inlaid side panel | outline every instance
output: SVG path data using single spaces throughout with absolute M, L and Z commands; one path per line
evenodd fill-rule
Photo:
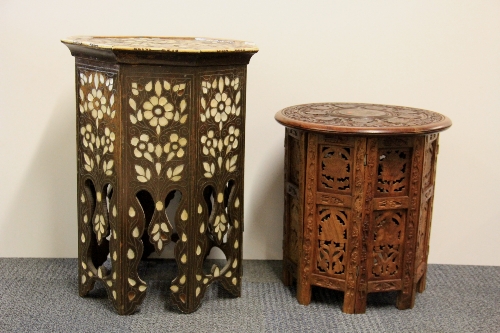
M 190 257 L 192 273 L 192 284 L 195 289 L 190 295 L 192 304 L 188 310 L 192 311 L 199 306 L 208 285 L 218 280 L 232 295 L 239 296 L 241 291 L 241 278 L 243 215 L 243 203 L 245 100 L 246 68 L 242 67 L 226 68 L 202 72 L 197 76 L 196 87 L 199 97 L 196 103 L 196 114 L 197 130 L 194 142 L 196 147 L 192 154 L 196 157 L 196 166 L 197 174 L 193 181 L 196 202 L 195 225 L 190 236 L 193 240 L 194 251 Z M 203 269 L 205 259 L 214 247 L 219 248 L 227 259 L 224 266 L 213 265 L 209 271 Z
M 133 281 L 141 281 L 136 270 L 142 255 L 147 255 L 154 249 L 159 255 L 170 241 L 176 241 L 175 251 L 179 270 L 177 278 L 172 282 L 172 286 L 177 285 L 176 281 L 185 279 L 188 273 L 183 261 L 187 254 L 187 224 L 190 217 L 188 208 L 189 178 L 186 174 L 190 168 L 189 151 L 191 145 L 190 134 L 190 110 L 192 106 L 193 75 L 179 74 L 167 70 L 126 67 L 124 78 L 123 96 L 125 108 L 125 124 L 124 142 L 126 159 L 125 172 L 127 183 L 127 198 L 123 203 L 123 207 L 129 219 L 123 224 L 127 226 L 125 237 L 129 249 L 124 264 L 128 265 L 129 277 L 128 295 L 143 296 L 141 291 Z M 179 191 L 181 198 L 175 218 L 175 223 L 167 218 L 166 209 L 175 191 Z M 177 300 L 181 303 L 185 302 L 187 293 L 182 284 L 178 284 Z
M 120 230 L 117 221 L 119 217 L 117 209 L 117 199 L 119 188 L 117 181 L 117 163 L 121 148 L 117 139 L 119 135 L 119 102 L 116 97 L 118 88 L 115 82 L 119 71 L 114 67 L 107 67 L 100 63 L 81 63 L 76 65 L 77 115 L 78 214 L 79 248 L 79 289 L 81 297 L 86 295 L 93 287 L 96 280 L 101 280 L 107 289 L 109 297 L 116 307 L 120 296 L 117 275 L 120 264 L 118 260 L 119 245 L 117 243 L 117 234 Z M 106 261 L 109 256 L 110 261 Z

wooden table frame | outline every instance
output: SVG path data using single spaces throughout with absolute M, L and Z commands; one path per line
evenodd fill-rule
M 133 314 L 146 295 L 147 285 L 139 276 L 137 270 L 140 260 L 154 251 L 160 254 L 169 242 L 175 242 L 175 258 L 179 273 L 170 286 L 172 302 L 183 312 L 193 312 L 198 308 L 208 285 L 217 281 L 234 296 L 241 295 L 242 256 L 245 104 L 246 100 L 246 66 L 257 49 L 253 44 L 246 42 L 189 38 L 147 37 L 73 37 L 63 41 L 76 59 L 76 99 L 77 131 L 79 292 L 82 297 L 92 290 L 96 281 L 103 283 L 118 314 Z M 203 263 L 213 247 L 220 248 L 228 261 L 222 268 L 214 265 L 210 271 L 204 271 Z M 165 213 L 176 192 L 181 198 L 173 221 Z
M 327 109 L 328 105 L 315 108 L 313 112 L 308 113 L 308 105 L 302 105 L 298 109 L 288 108 L 288 115 L 280 111 L 275 118 L 287 127 L 285 139 L 285 206 L 283 252 L 284 259 L 283 280 L 286 285 L 290 285 L 295 277 L 297 281 L 297 299 L 302 304 L 309 304 L 311 300 L 311 285 L 344 291 L 343 313 L 364 313 L 366 309 L 366 295 L 371 292 L 398 291 L 396 306 L 401 310 L 414 307 L 416 291 L 423 292 L 425 288 L 438 146 L 438 132 L 451 126 L 451 121 L 443 115 L 440 122 L 435 121 L 419 126 L 402 124 L 397 131 L 382 127 L 374 128 L 368 126 L 357 128 L 345 124 L 346 119 L 328 118 L 322 110 Z M 296 116 L 304 111 L 314 119 L 317 115 L 343 124 L 312 123 L 311 118 Z M 372 109 L 371 105 L 351 104 L 344 109 L 356 109 L 358 105 L 364 108 Z M 382 106 L 376 106 L 378 110 L 384 110 Z

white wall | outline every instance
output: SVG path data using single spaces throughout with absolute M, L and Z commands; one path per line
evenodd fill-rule
M 75 130 L 74 93 L 74 59 L 59 39 L 74 35 L 150 35 L 199 36 L 242 39 L 256 42 L 261 50 L 251 61 L 248 72 L 247 111 L 246 203 L 245 259 L 281 259 L 283 194 L 283 145 L 284 129 L 273 120 L 276 111 L 293 104 L 327 101 L 382 103 L 417 107 L 438 111 L 450 117 L 455 125 L 441 136 L 430 258 L 431 263 L 500 265 L 500 135 L 500 2 L 496 0 L 403 1 L 277 1 L 70 1 L 0 1 L 0 174 L 0 257 L 77 257 Z

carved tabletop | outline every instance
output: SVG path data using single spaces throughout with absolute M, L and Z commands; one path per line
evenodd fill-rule
M 283 109 L 274 116 L 278 122 L 288 127 L 314 131 L 348 134 L 366 134 L 370 135 L 391 134 L 403 135 L 408 134 L 425 134 L 443 131 L 451 126 L 451 120 L 445 116 L 436 112 L 408 107 L 372 104 L 350 103 L 314 103 L 293 106 Z

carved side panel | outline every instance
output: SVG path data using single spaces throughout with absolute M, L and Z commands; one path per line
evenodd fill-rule
M 385 211 L 379 211 L 374 214 L 374 218 L 372 230 L 373 243 L 371 241 L 369 250 L 371 254 L 368 266 L 370 280 L 396 279 L 401 277 L 402 265 L 403 247 L 406 218 L 406 210 L 389 210 Z
M 355 178 L 356 185 L 353 197 L 354 216 L 351 231 L 350 247 L 352 247 L 349 252 L 349 268 L 348 275 L 346 279 L 346 293 L 344 299 L 343 311 L 347 313 L 364 313 L 366 308 L 367 290 L 368 277 L 367 270 L 367 243 L 369 235 L 370 222 L 372 218 L 372 204 L 376 183 L 376 159 L 377 143 L 376 139 L 371 139 L 357 138 L 356 143 Z
M 171 287 L 174 299 L 179 304 L 185 304 L 187 300 L 186 284 L 180 282 L 186 280 L 187 272 L 187 224 L 190 218 L 188 201 L 190 177 L 188 173 L 190 169 L 188 154 L 191 145 L 189 121 L 192 104 L 193 76 L 169 72 L 165 70 L 137 69 L 129 67 L 124 79 L 124 89 L 123 98 L 125 123 L 124 144 L 126 151 L 125 179 L 127 186 L 127 195 L 121 206 L 128 217 L 123 222 L 125 228 L 123 236 L 127 249 L 123 264 L 126 265 L 127 279 L 126 295 L 131 306 L 139 304 L 144 296 L 145 284 L 137 274 L 137 267 L 144 251 L 146 255 L 153 249 L 160 254 L 168 242 L 176 240 L 175 251 L 179 272 Z M 175 230 L 174 221 L 169 221 L 166 213 L 166 207 L 175 191 L 179 191 L 182 197 L 175 218 Z
M 417 267 L 424 259 L 424 252 L 426 233 L 427 223 L 429 215 L 429 200 L 425 200 L 421 202 L 420 210 L 420 214 L 418 226 L 416 255 L 415 262 Z
M 411 159 L 410 186 L 408 193 L 410 203 L 407 212 L 407 219 L 404 244 L 404 252 L 402 278 L 402 290 L 398 293 L 397 306 L 400 309 L 412 308 L 414 304 L 416 287 L 414 283 L 415 263 L 415 255 L 420 209 L 420 197 L 422 189 L 422 182 L 423 164 L 425 144 L 425 137 L 420 136 L 415 138 L 415 140 Z
M 350 236 L 352 215 L 351 211 L 353 190 L 355 183 L 353 178 L 355 158 L 355 141 L 349 137 L 339 136 L 324 136 L 319 136 L 317 169 L 317 197 L 316 202 L 321 204 L 317 206 L 315 232 L 314 237 L 315 247 L 314 254 L 316 263 L 314 272 L 324 274 L 344 280 L 348 263 L 348 240 Z
M 285 207 L 284 230 L 284 238 L 283 242 L 284 258 L 290 259 L 293 263 L 298 264 L 301 252 L 300 249 L 302 242 L 303 208 L 303 201 L 304 179 L 305 173 L 304 169 L 305 165 L 305 133 L 294 129 L 287 128 L 285 142 L 286 147 L 285 152 Z M 297 273 L 293 272 L 294 276 Z
M 315 235 L 316 217 L 316 200 L 317 178 L 318 171 L 317 168 L 318 135 L 310 132 L 307 136 L 306 166 L 305 175 L 304 206 L 303 235 L 301 260 L 299 262 L 297 277 L 297 298 L 300 304 L 309 304 L 311 297 L 311 273 L 314 268 L 313 264 L 314 258 Z
M 368 252 L 367 271 L 369 281 L 397 280 L 403 277 L 403 256 L 405 255 L 406 229 L 410 189 L 412 184 L 411 179 L 413 152 L 411 147 L 414 143 L 414 138 L 394 137 L 386 137 L 378 139 L 373 139 L 373 148 L 368 157 L 376 171 L 375 175 L 369 175 L 372 182 L 374 176 L 376 181 L 373 191 L 374 198 L 370 222 L 367 231 L 366 243 Z
M 417 274 L 418 267 L 427 262 L 429 251 L 429 245 L 432 216 L 432 212 L 434 193 L 434 185 L 438 148 L 438 134 L 433 134 L 425 136 L 425 145 L 423 161 L 423 170 L 422 183 L 421 202 L 417 235 L 416 256 L 415 265 Z M 419 287 L 419 291 L 422 292 L 425 288 L 425 272 L 424 270 L 422 281 Z M 425 265 L 421 267 L 427 267 Z
M 318 206 L 317 216 L 318 230 L 317 238 L 318 242 L 317 260 L 317 270 L 337 278 L 344 278 L 346 267 L 346 258 L 347 230 L 348 224 L 351 219 L 350 214 L 352 213 L 347 209 L 339 209 L 335 207 L 322 206 Z
M 435 166 L 437 154 L 438 134 L 432 134 L 426 136 L 424 159 L 423 171 L 422 188 L 425 189 L 434 184 L 435 170 Z
M 322 191 L 333 192 L 341 194 L 350 194 L 352 190 L 351 186 L 352 172 L 352 160 L 351 153 L 352 147 L 327 145 L 321 145 L 319 148 L 318 191 Z
M 119 269 L 117 235 L 119 231 L 117 205 L 118 188 L 116 171 L 118 158 L 120 153 L 119 134 L 119 105 L 116 81 L 118 69 L 114 67 L 106 67 L 100 63 L 88 63 L 76 62 L 77 118 L 78 213 L 79 247 L 79 288 L 81 297 L 86 295 L 93 287 L 96 280 L 102 280 L 108 292 L 108 296 L 117 308 L 118 304 L 117 269 Z M 109 254 L 110 264 L 105 263 Z
M 295 134 L 296 132 L 298 137 L 288 134 L 291 130 L 287 130 L 288 150 L 288 154 L 289 154 L 287 167 L 289 176 L 287 180 L 298 187 L 303 177 L 301 174 L 301 162 L 300 158 L 303 157 L 303 144 L 301 144 L 301 136 L 303 136 L 302 132 L 296 130 L 292 130 Z
M 193 286 L 195 286 L 195 292 L 191 293 L 193 305 L 190 311 L 198 307 L 208 285 L 218 280 L 233 295 L 240 296 L 241 278 L 243 215 L 243 201 L 245 102 L 246 69 L 242 66 L 229 69 L 219 69 L 203 72 L 197 77 L 197 88 L 198 94 L 196 120 L 197 124 L 196 141 L 196 149 L 193 154 L 196 158 L 197 177 L 193 180 L 196 191 L 197 209 L 192 236 L 195 241 L 195 251 L 189 259 L 193 262 L 192 267 Z M 203 262 L 214 246 L 220 248 L 226 257 L 226 263 L 224 267 L 213 266 L 209 272 L 203 271 Z
M 389 196 L 407 196 L 409 188 L 409 176 L 411 161 L 411 154 L 409 148 L 394 148 L 390 149 L 380 149 L 379 153 L 377 185 L 376 197 Z

